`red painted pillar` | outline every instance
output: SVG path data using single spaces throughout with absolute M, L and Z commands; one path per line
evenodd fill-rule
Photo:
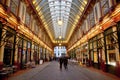
M 115 71 L 117 76 L 120 77 L 120 61 L 118 61 L 116 62 L 116 66 Z

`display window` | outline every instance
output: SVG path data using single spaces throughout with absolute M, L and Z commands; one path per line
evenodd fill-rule
M 94 51 L 93 55 L 94 53 L 94 63 L 98 63 L 98 58 L 97 51 Z
M 31 45 L 31 43 L 29 42 L 27 42 L 27 50 L 26 57 L 28 59 L 26 59 L 28 63 L 31 59 L 30 58 Z
M 4 41 L 5 46 L 4 50 L 4 54 L 3 63 L 6 65 L 12 65 L 14 62 L 13 63 L 14 59 L 14 53 L 15 39 L 15 31 L 9 28 L 6 30 L 5 38 L 3 39 Z
M 43 50 L 41 46 L 40 49 L 40 59 L 43 59 Z
M 28 41 L 24 40 L 23 45 L 22 58 L 22 63 L 25 64 L 26 62 L 26 54 L 27 46 L 27 42 Z
M 18 52 L 17 61 L 19 64 L 23 62 L 21 62 L 22 58 L 22 51 L 23 39 L 21 38 L 19 38 L 18 45 Z
M 106 30 L 105 33 L 106 47 L 107 52 L 107 56 L 108 64 L 111 65 L 115 66 L 116 65 L 116 61 L 118 61 L 120 56 L 119 52 L 118 39 L 117 32 L 116 31 L 116 27 L 115 26 L 111 28 Z
M 103 39 L 104 35 L 102 34 L 103 33 L 97 35 L 97 49 L 99 60 L 100 64 L 101 62 L 105 62 L 105 54 L 104 49 L 105 51 L 104 44 L 104 37 Z

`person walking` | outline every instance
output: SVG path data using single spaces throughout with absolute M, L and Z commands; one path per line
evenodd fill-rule
M 64 57 L 64 61 L 63 59 L 64 64 L 64 68 L 67 69 L 68 69 L 67 64 L 68 66 L 68 61 L 67 57 Z
M 61 57 L 59 58 L 60 70 L 62 70 L 63 58 Z

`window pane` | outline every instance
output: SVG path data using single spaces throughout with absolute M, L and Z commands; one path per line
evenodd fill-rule
M 26 12 L 25 24 L 29 27 L 30 26 L 29 22 L 30 24 L 30 16 L 28 12 Z
M 90 27 L 93 27 L 95 23 L 93 11 L 90 13 Z
M 103 15 L 107 14 L 107 13 L 109 9 L 109 5 L 108 0 L 101 0 L 101 2 L 102 14 Z
M 11 5 L 11 10 L 16 16 L 18 7 L 19 0 L 11 0 L 10 7 Z

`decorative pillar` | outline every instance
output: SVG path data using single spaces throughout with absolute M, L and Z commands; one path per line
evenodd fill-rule
M 34 49 L 34 45 L 32 41 L 31 43 L 31 60 L 35 59 L 33 57 Z
M 5 39 L 6 35 L 6 30 L 4 29 L 2 29 L 2 35 L 0 36 L 3 36 L 1 40 L 0 49 L 0 70 L 3 66 L 3 64 L 4 52 L 5 42 L 3 40 Z M 4 28 L 5 28 L 5 27 L 4 26 Z
M 105 71 L 108 72 L 108 63 L 107 54 L 106 41 L 106 35 L 104 31 L 103 35 L 104 33 L 104 46 L 105 58 L 106 67 Z
M 46 48 L 44 48 L 44 49 L 45 61 L 47 60 Z
M 16 41 L 14 42 L 16 42 L 15 46 L 15 50 L 14 57 L 15 58 L 14 61 L 14 65 L 18 66 L 19 68 L 18 61 L 18 55 L 19 57 L 18 52 L 18 44 L 17 44 L 19 40 L 19 37 L 17 35 L 19 34 L 16 34 Z
M 16 34 L 15 32 L 14 39 L 13 50 L 12 61 L 12 65 L 14 65 L 15 59 L 15 54 L 16 42 Z

